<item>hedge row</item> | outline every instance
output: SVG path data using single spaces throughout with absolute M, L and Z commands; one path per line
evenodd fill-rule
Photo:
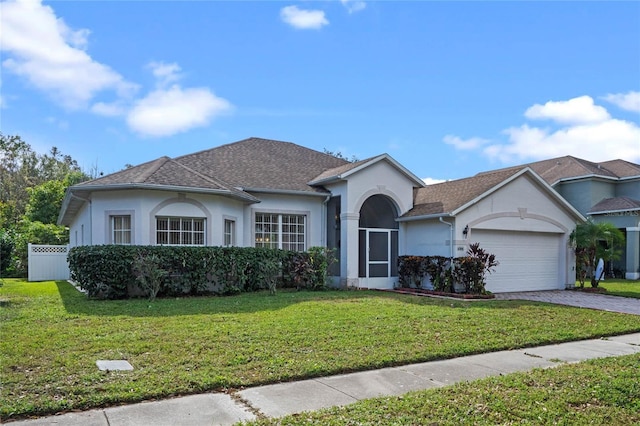
M 244 247 L 198 247 L 99 245 L 73 247 L 68 256 L 71 278 L 93 298 L 116 299 L 131 297 L 177 296 L 211 294 L 230 294 L 268 289 L 275 291 L 276 286 L 320 288 L 325 286 L 329 254 L 324 248 L 312 248 L 306 254 L 275 249 Z

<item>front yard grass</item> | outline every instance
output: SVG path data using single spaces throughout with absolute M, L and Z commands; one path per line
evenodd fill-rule
M 630 280 L 606 278 L 604 281 L 600 281 L 599 286 L 604 288 L 608 291 L 605 294 L 616 296 L 628 297 L 635 298 L 640 298 L 640 280 Z M 588 287 L 588 283 L 584 285 Z
M 306 425 L 455 425 L 465 424 L 474 425 L 542 424 L 565 425 L 640 425 L 640 354 L 626 356 L 593 360 L 576 364 L 563 365 L 557 368 L 510 374 L 506 376 L 489 378 L 468 383 L 460 383 L 449 387 L 409 393 L 399 397 L 386 397 L 364 400 L 345 407 L 335 407 L 320 411 L 246 423 L 255 426 L 279 425 L 283 426 Z
M 201 392 L 234 388 L 467 355 L 477 353 L 640 331 L 640 323 L 637 316 L 522 301 L 455 301 L 372 291 L 279 292 L 274 296 L 264 293 L 216 297 L 105 301 L 89 300 L 66 282 L 29 283 L 6 278 L 0 293 L 0 362 L 2 369 L 2 391 L 0 395 L 0 420 L 9 419 Z M 126 359 L 134 366 L 134 371 L 98 371 L 95 361 Z

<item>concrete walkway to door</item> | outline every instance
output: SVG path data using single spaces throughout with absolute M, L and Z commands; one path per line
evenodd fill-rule
M 524 292 L 502 293 L 496 293 L 494 297 L 498 300 L 528 300 L 573 306 L 578 307 L 631 314 L 640 315 L 640 299 L 613 296 L 576 291 L 562 290 L 556 290 L 552 291 L 538 291 Z

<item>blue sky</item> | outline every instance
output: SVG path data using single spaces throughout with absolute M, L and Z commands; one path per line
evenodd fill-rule
M 586 2 L 268 1 L 95 1 L 17 1 L 0 2 L 1 71 L 0 102 L 1 132 L 19 135 L 41 154 L 55 146 L 78 161 L 85 168 L 109 173 L 165 155 L 175 157 L 254 136 L 293 142 L 320 151 L 324 149 L 363 159 L 386 152 L 421 178 L 439 180 L 466 177 L 482 171 L 564 155 L 600 161 L 618 158 L 640 163 L 640 2 Z

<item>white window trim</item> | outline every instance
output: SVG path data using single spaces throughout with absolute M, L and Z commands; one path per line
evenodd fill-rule
M 256 223 L 256 214 L 266 214 L 289 215 L 294 215 L 305 216 L 305 229 L 304 236 L 305 240 L 304 245 L 304 251 L 308 250 L 309 246 L 309 241 L 311 216 L 310 211 L 287 210 L 269 209 L 251 209 L 251 245 L 255 248 L 256 231 L 255 233 Z M 278 248 L 282 248 L 282 239 L 280 238 L 278 242 Z M 282 231 L 280 227 L 279 232 L 281 237 Z
M 131 228 L 131 239 L 129 245 L 135 245 L 135 210 L 105 210 L 105 236 L 107 236 L 105 243 L 108 244 L 115 244 L 113 240 L 112 217 L 115 216 L 130 216 Z M 82 245 L 84 245 L 84 228 L 82 228 Z
M 154 235 L 155 245 L 170 246 L 189 246 L 202 247 L 207 246 L 208 239 L 207 238 L 207 233 L 208 227 L 207 222 L 207 218 L 203 217 L 180 216 L 160 215 L 156 215 L 154 218 Z M 202 233 L 203 239 L 203 244 L 169 244 L 171 243 L 164 244 L 158 243 L 158 235 L 157 222 L 158 218 L 179 219 L 181 222 L 186 219 L 195 220 L 202 220 L 203 224 L 203 229 Z M 168 237 L 171 230 L 167 229 L 167 235 Z M 185 232 L 181 228 L 180 233 Z M 189 231 L 193 234 L 195 234 L 195 231 Z
M 237 247 L 237 218 L 233 216 L 223 215 L 222 239 L 222 246 L 227 247 Z M 233 222 L 233 226 L 231 238 L 231 245 L 226 245 L 226 225 L 227 221 Z

